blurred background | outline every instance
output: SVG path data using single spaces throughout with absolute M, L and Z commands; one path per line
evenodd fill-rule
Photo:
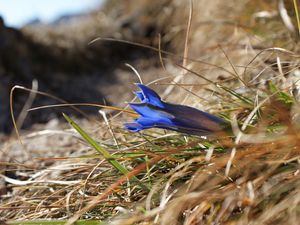
M 137 60 L 142 67 L 146 66 L 142 61 L 150 52 L 145 49 L 115 42 L 98 42 L 88 45 L 93 39 L 100 37 L 124 38 L 127 34 L 132 41 L 132 36 L 137 34 L 136 39 L 144 39 L 151 31 L 152 27 L 136 27 L 132 30 L 131 24 L 134 19 L 129 13 L 129 6 L 127 1 L 111 1 L 105 2 L 101 0 L 50 1 L 44 2 L 36 0 L 24 1 L 12 0 L 14 1 L 1 1 L 0 6 L 0 101 L 0 132 L 10 133 L 12 126 L 9 111 L 9 92 L 14 85 L 21 85 L 31 89 L 33 79 L 38 82 L 38 90 L 46 92 L 73 103 L 84 102 L 108 104 L 124 104 L 125 96 L 132 93 L 128 90 L 122 91 L 117 83 L 125 81 L 131 82 L 126 77 L 131 76 L 128 68 L 123 65 Z M 75 112 L 68 109 L 50 109 L 30 113 L 20 125 L 24 128 L 28 128 L 35 123 L 43 123 L 55 118 L 62 111 Z M 29 93 L 17 89 L 14 96 L 13 106 L 17 116 L 28 99 Z M 59 102 L 48 97 L 36 96 L 31 107 L 42 105 L 55 104 Z M 98 109 L 89 107 L 83 110 L 88 113 L 95 113 Z
M 18 0 L 13 0 L 9 1 L 3 1 L 1 4 L 0 12 L 4 20 L 6 25 L 10 27 L 20 28 L 27 25 L 31 24 L 46 23 L 54 23 L 59 21 L 65 18 L 75 17 L 77 15 L 84 14 L 101 7 L 102 0 L 84 0 L 62 1 L 56 0 L 44 2 L 39 1 L 35 0 L 29 0 L 25 2 Z
M 138 81 L 132 70 L 124 65 L 127 63 L 135 67 L 141 74 L 146 83 L 162 77 L 168 77 L 161 83 L 170 83 L 181 71 L 175 64 L 182 63 L 187 27 L 191 1 L 167 0 L 142 1 L 124 0 L 73 0 L 65 1 L 12 0 L 0 2 L 0 133 L 9 133 L 13 129 L 9 111 L 9 92 L 14 85 L 21 85 L 31 89 L 33 80 L 37 80 L 38 90 L 54 95 L 70 103 L 83 102 L 106 104 L 122 107 L 132 98 L 133 83 Z M 237 1 L 231 0 L 227 1 L 217 0 L 210 1 L 201 0 L 194 1 L 191 31 L 189 37 L 189 57 L 232 69 L 218 46 L 222 46 L 234 63 L 241 65 L 263 48 L 276 46 L 297 50 L 297 32 L 292 1 L 246 0 Z M 61 114 L 62 108 L 57 109 L 45 109 L 29 113 L 20 126 L 28 128 L 35 123 L 45 123 Z M 196 71 L 201 71 L 210 79 L 225 79 L 225 72 L 199 62 L 189 66 Z M 167 59 L 162 67 L 157 51 L 127 43 L 105 40 L 92 41 L 99 37 L 123 40 L 163 49 L 176 55 L 162 54 Z M 17 118 L 28 98 L 29 93 L 16 89 L 14 97 L 13 105 Z M 59 103 L 58 101 L 44 96 L 36 96 L 31 107 Z M 91 114 L 96 113 L 98 109 L 90 107 L 83 110 Z M 77 113 L 68 108 L 63 108 L 64 112 Z M 187 83 L 195 80 L 184 79 Z M 176 99 L 175 91 L 172 101 Z M 284 16 L 284 10 L 289 13 Z M 163 84 L 159 88 L 164 89 Z

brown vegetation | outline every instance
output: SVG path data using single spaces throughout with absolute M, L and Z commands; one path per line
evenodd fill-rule
M 29 26 L 23 28 L 22 33 L 32 45 L 26 45 L 28 51 L 34 46 L 36 52 L 29 54 L 44 57 L 37 66 L 39 72 L 46 70 L 46 74 L 64 87 L 76 79 L 82 86 L 82 78 L 89 72 L 87 87 L 99 89 L 112 104 L 122 107 L 127 106 L 123 101 L 131 101 L 132 83 L 140 80 L 122 62 L 129 62 L 138 70 L 144 83 L 153 82 L 165 100 L 194 106 L 223 116 L 232 122 L 234 137 L 221 136 L 211 140 L 156 130 L 137 134 L 129 133 L 122 128 L 123 121 L 128 119 L 127 115 L 119 114 L 108 115 L 109 121 L 92 118 L 81 120 L 80 124 L 107 149 L 112 153 L 144 183 L 152 186 L 151 192 L 147 193 L 132 181 L 128 181 L 74 132 L 55 120 L 22 135 L 23 146 L 13 136 L 6 140 L 0 153 L 1 163 L 0 190 L 1 194 L 0 215 L 1 220 L 72 219 L 92 219 L 109 220 L 113 224 L 295 224 L 300 220 L 299 169 L 299 74 L 298 36 L 293 5 L 280 6 L 276 1 L 241 1 L 205 0 L 193 1 L 192 9 L 189 1 L 156 1 L 142 0 L 137 5 L 135 1 L 108 1 L 103 10 L 95 11 L 76 20 L 54 26 Z M 286 8 L 295 30 L 290 30 L 280 12 Z M 68 95 L 72 96 L 76 92 L 86 101 L 94 102 L 90 97 L 91 93 L 84 97 L 85 89 L 79 92 L 69 88 Z M 98 37 L 103 38 L 88 45 L 90 41 Z M 61 74 L 67 77 L 65 82 L 61 82 Z M 97 79 L 99 66 L 102 78 Z M 71 98 L 67 101 L 79 100 Z M 45 111 L 35 111 L 41 114 Z

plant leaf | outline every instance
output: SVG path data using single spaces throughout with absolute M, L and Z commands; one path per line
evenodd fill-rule
M 101 154 L 102 154 L 105 159 L 114 167 L 120 172 L 125 175 L 127 176 L 129 172 L 126 168 L 115 159 L 114 158 L 108 151 L 101 146 L 93 139 L 77 124 L 69 117 L 65 114 L 63 113 L 64 118 L 68 121 L 73 128 L 87 141 L 91 146 Z M 137 177 L 133 176 L 130 179 L 136 182 L 140 187 L 146 191 L 149 191 L 150 189 L 140 181 Z

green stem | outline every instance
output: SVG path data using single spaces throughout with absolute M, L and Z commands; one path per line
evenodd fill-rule
M 297 4 L 297 0 L 293 0 L 295 12 L 296 14 L 297 23 L 299 35 L 300 35 L 300 22 L 298 9 Z

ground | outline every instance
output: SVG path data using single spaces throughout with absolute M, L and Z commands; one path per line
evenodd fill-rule
M 0 220 L 14 224 L 26 220 L 46 224 L 46 219 L 59 220 L 70 223 L 78 219 L 92 219 L 97 225 L 99 221 L 110 221 L 114 224 L 295 224 L 299 217 L 299 137 L 298 133 L 299 109 L 298 31 L 294 5 L 290 3 L 282 5 L 282 1 L 221 1 L 152 1 L 142 0 L 137 5 L 135 1 L 108 1 L 104 8 L 71 20 L 52 25 L 33 24 L 18 30 L 8 28 L 1 24 L 0 31 L 1 42 L 0 85 L 1 112 L 0 123 L 1 137 L 0 166 L 1 172 L 0 183 L 1 203 Z M 128 102 L 133 101 L 136 82 L 143 82 L 156 90 L 165 101 L 192 106 L 226 119 L 232 126 L 232 132 L 207 138 L 188 135 L 156 129 L 139 133 L 131 133 L 123 128 L 123 123 L 133 120 L 131 113 L 121 112 Z M 18 138 L 10 120 L 9 91 L 16 84 L 30 88 L 33 79 L 38 80 L 39 90 L 59 97 L 70 103 L 95 103 L 105 105 L 100 108 L 90 107 L 80 107 L 87 115 L 77 113 L 69 107 L 36 110 L 27 114 Z M 75 120 L 100 146 L 92 147 L 83 134 L 79 135 L 62 116 L 62 111 Z M 29 94 L 18 89 L 14 96 L 13 106 L 17 118 Z M 112 160 L 100 154 L 101 148 L 105 149 L 130 171 L 125 177 L 113 164 Z M 31 107 L 62 103 L 47 97 L 37 95 Z M 152 188 L 147 190 L 138 180 Z M 293 29 L 288 25 L 290 19 Z M 115 109 L 105 107 L 114 105 Z

